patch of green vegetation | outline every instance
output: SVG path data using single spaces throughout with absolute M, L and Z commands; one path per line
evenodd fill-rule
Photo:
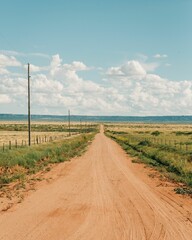
M 186 195 L 192 195 L 192 189 L 191 189 L 184 187 L 182 188 L 175 188 L 174 190 L 177 194 Z
M 146 134 L 150 133 L 150 131 L 136 131 L 137 134 Z
M 141 140 L 138 144 L 138 146 L 149 146 L 150 144 L 151 143 L 147 140 L 143 140 L 142 142 Z
M 185 135 L 192 135 L 192 131 L 177 131 L 172 133 L 175 133 L 176 136 Z
M 9 183 L 14 181 L 16 180 L 20 180 L 20 181 L 24 179 L 25 178 L 23 173 L 10 174 L 6 173 L 7 174 L 2 174 L 0 177 L 0 185 L 4 185 L 9 184 Z
M 154 136 L 158 136 L 162 133 L 158 131 L 154 131 L 150 134 Z

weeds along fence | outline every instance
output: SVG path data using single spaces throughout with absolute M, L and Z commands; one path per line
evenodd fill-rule
M 51 136 L 45 135 L 41 136 L 37 135 L 37 136 L 31 138 L 31 145 L 36 145 L 51 142 L 60 140 L 65 139 L 70 135 L 56 135 Z M 2 143 L 1 142 L 1 146 L 0 150 L 4 152 L 5 151 L 20 148 L 28 146 L 28 141 L 26 138 L 25 140 L 19 139 L 21 140 L 16 139 L 15 140 L 11 140 L 5 141 Z M 79 133 L 71 133 L 71 135 L 76 135 Z
M 126 143 L 139 153 L 147 157 L 154 159 L 162 164 L 166 165 L 170 165 L 170 163 L 175 161 L 180 163 L 179 169 L 181 168 L 191 169 L 192 157 L 192 143 L 187 143 L 176 140 L 168 140 L 161 138 L 145 137 L 139 136 L 127 135 L 126 138 Z M 174 168 L 176 164 L 174 164 Z

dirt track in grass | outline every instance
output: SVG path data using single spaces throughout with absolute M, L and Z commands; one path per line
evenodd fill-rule
M 130 159 L 120 147 L 113 141 L 105 136 L 101 127 L 101 132 L 97 134 L 94 141 L 89 147 L 87 152 L 81 157 L 73 159 L 71 162 L 58 165 L 48 174 L 53 175 L 54 180 L 46 184 L 40 184 L 35 192 L 29 194 L 22 203 L 16 205 L 4 212 L 0 212 L 0 240 L 107 240 L 142 240 L 147 239 L 156 240 L 160 239 L 181 240 L 186 239 L 190 240 L 192 235 L 192 202 L 190 198 L 182 197 L 175 194 L 172 190 L 173 186 L 169 183 L 163 182 L 156 178 L 149 178 L 150 171 L 154 174 L 153 170 L 147 169 L 142 165 L 132 163 Z

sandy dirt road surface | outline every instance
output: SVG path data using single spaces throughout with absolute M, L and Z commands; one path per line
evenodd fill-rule
M 0 240 L 133 240 L 141 240 L 148 239 L 155 240 L 162 239 L 177 240 L 192 239 L 192 230 L 191 215 L 192 209 L 190 199 L 183 205 L 176 200 L 182 197 L 158 190 L 152 185 L 148 184 L 151 180 L 144 181 L 141 173 L 139 176 L 139 166 L 137 171 L 124 151 L 113 141 L 105 136 L 101 128 L 101 132 L 97 134 L 93 142 L 89 147 L 88 150 L 82 157 L 73 159 L 70 163 L 65 163 L 56 168 L 58 172 L 59 177 L 50 183 L 38 188 L 38 190 L 28 195 L 22 203 L 17 205 L 5 212 L 0 212 Z

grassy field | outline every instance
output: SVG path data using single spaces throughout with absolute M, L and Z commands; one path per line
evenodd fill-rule
M 1 149 L 2 151 L 3 144 L 8 148 L 10 140 L 11 141 L 13 148 L 16 144 L 19 146 L 26 145 L 28 140 L 28 132 L 26 131 L 0 131 L 0 143 Z M 47 142 L 48 141 L 51 139 L 53 139 L 54 140 L 57 136 L 57 139 L 62 139 L 68 136 L 68 133 L 58 132 L 32 132 L 31 134 L 31 138 L 32 144 L 37 143 L 37 138 L 39 139 L 39 143 L 42 142 L 42 138 L 44 142 L 46 138 Z
M 36 132 L 67 132 L 69 131 L 69 127 L 67 122 L 34 122 L 34 120 L 31 124 L 31 131 Z M 16 122 L 10 121 L 12 122 L 6 122 L 0 121 L 0 131 L 27 131 L 28 127 L 27 122 L 20 122 L 14 121 Z M 99 124 L 97 124 L 89 122 L 84 123 L 86 122 L 79 123 L 75 122 L 71 122 L 70 125 L 71 126 L 70 128 L 71 132 L 89 132 Z
M 65 138 L 69 136 L 69 130 L 68 123 L 54 122 L 33 122 L 31 125 L 31 144 L 36 144 L 53 141 L 54 140 L 60 140 Z M 26 122 L 0 122 L 0 151 L 5 149 L 9 149 L 11 143 L 11 148 L 28 145 L 27 144 L 28 138 L 28 133 L 27 131 L 28 127 Z M 91 132 L 95 131 L 98 126 L 97 124 L 90 123 L 82 124 L 84 123 L 79 124 L 72 122 L 70 128 L 70 135 L 74 135 L 79 134 Z
M 187 185 L 190 190 L 184 189 L 191 192 L 192 186 L 192 125 L 170 124 L 105 124 L 105 133 L 109 136 L 114 139 L 130 154 L 137 157 L 136 162 L 143 162 L 149 164 L 159 170 L 163 174 L 175 181 L 182 182 Z M 179 189 L 176 191 L 185 191 Z

